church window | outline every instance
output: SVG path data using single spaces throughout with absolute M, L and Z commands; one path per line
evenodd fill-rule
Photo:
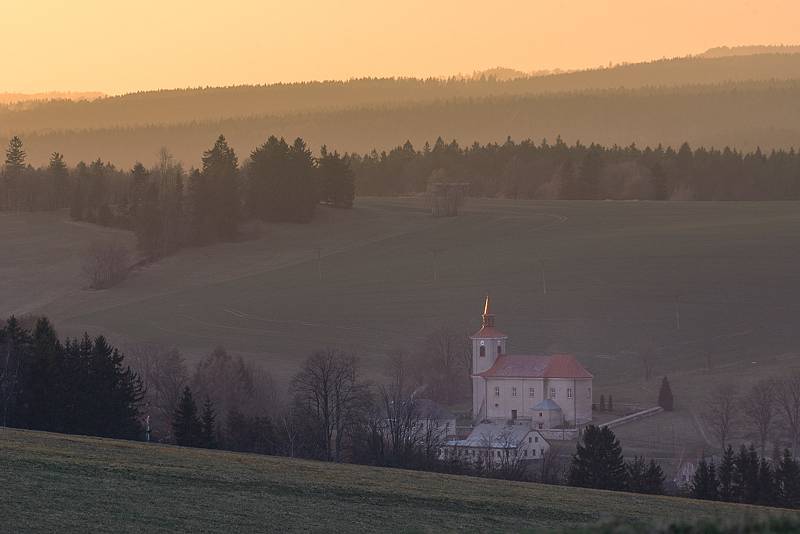
M 542 455 L 543 457 L 545 450 L 543 449 L 544 448 L 540 449 L 540 455 Z
M 590 387 L 588 388 L 587 389 L 587 399 L 591 400 L 591 387 Z
M 556 388 L 550 388 L 550 397 L 551 399 L 555 399 L 556 397 Z
M 498 344 L 497 349 L 497 354 L 500 355 L 502 354 L 502 345 Z
M 516 397 L 517 395 L 517 389 L 516 387 L 512 387 L 512 396 Z
M 532 449 L 532 456 L 534 456 L 535 458 L 536 454 L 536 450 L 534 449 Z
M 535 437 L 535 442 L 538 443 L 539 439 L 538 441 L 538 437 L 539 436 Z
M 485 357 L 486 355 L 486 347 L 483 345 L 481 345 L 479 349 L 479 356 L 481 357 Z
M 532 443 L 532 439 L 529 435 L 529 439 L 528 437 L 529 440 L 529 443 Z
M 535 398 L 535 388 L 531 387 L 529 389 L 529 397 L 533 398 L 534 396 Z
M 500 388 L 499 386 L 495 386 L 494 391 L 496 397 L 499 397 L 500 395 Z
M 573 392 L 572 388 L 567 388 L 567 398 L 572 398 L 573 396 Z

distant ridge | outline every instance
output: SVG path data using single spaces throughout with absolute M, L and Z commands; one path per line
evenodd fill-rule
M 0 93 L 0 104 L 7 105 L 28 102 L 40 102 L 54 100 L 87 101 L 98 99 L 106 96 L 106 94 L 101 92 L 44 92 L 40 93 Z
M 742 46 L 732 46 L 734 47 L 724 46 L 714 47 L 694 57 L 705 58 L 718 58 L 740 56 L 746 56 L 764 54 L 796 54 L 800 53 L 800 45 L 746 45 Z

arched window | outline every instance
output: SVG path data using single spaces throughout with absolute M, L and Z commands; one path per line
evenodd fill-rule
M 503 345 L 499 344 L 497 346 L 497 354 L 500 355 L 502 354 L 502 346 Z
M 483 345 L 481 345 L 479 349 L 479 356 L 481 357 L 485 357 L 486 355 L 486 347 Z

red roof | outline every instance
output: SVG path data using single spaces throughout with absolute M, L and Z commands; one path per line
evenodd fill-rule
M 471 338 L 507 338 L 508 336 L 504 333 L 500 331 L 496 328 L 492 326 L 483 326 L 480 330 L 471 336 Z
M 487 378 L 491 377 L 508 378 L 563 378 L 586 379 L 594 377 L 571 355 L 565 354 L 556 354 L 554 355 L 505 355 L 499 356 L 491 368 L 477 375 Z

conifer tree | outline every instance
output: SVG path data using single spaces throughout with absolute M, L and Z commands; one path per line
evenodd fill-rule
M 604 394 L 601 394 L 600 399 L 599 406 L 599 410 L 601 411 L 605 411 L 606 409 L 605 397 Z
M 47 204 L 49 209 L 55 209 L 67 206 L 66 201 L 69 198 L 68 193 L 68 177 L 69 173 L 62 154 L 58 152 L 53 152 L 50 158 L 47 171 L 50 182 L 50 192 Z
M 178 445 L 193 447 L 199 446 L 202 442 L 202 423 L 197 414 L 197 407 L 192 395 L 191 389 L 187 385 L 184 389 L 173 419 L 172 427 L 175 440 Z
M 23 148 L 22 140 L 17 136 L 13 136 L 9 142 L 6 154 L 4 172 L 6 195 L 5 206 L 13 209 L 19 207 L 20 185 L 20 180 L 26 168 L 25 162 L 26 154 Z
M 210 225 L 214 230 L 216 238 L 231 239 L 237 235 L 240 218 L 240 204 L 238 159 L 234 151 L 228 144 L 224 136 L 220 135 L 212 148 L 204 153 L 202 159 L 202 170 L 210 201 L 206 208 L 208 212 L 204 214 L 209 220 Z
M 658 405 L 666 411 L 673 411 L 674 407 L 674 401 L 673 396 L 669 382 L 666 376 L 663 376 L 662 382 L 659 393 L 658 401 Z
M 778 505 L 790 508 L 795 508 L 800 507 L 800 467 L 797 462 L 792 456 L 790 451 L 786 449 L 775 472 L 776 494 L 776 500 Z
M 719 488 L 719 498 L 723 501 L 734 501 L 736 497 L 734 490 L 734 481 L 735 461 L 734 452 L 732 446 L 728 445 L 723 453 L 723 457 L 718 470 Z
M 585 429 L 577 445 L 577 451 L 573 457 L 569 472 L 569 484 L 574 486 L 614 490 L 621 490 L 625 488 L 626 482 L 626 469 L 622 454 L 621 446 L 611 430 L 606 427 L 600 428 L 590 424 Z
M 203 410 L 201 420 L 201 446 L 209 449 L 217 448 L 216 431 L 216 415 L 213 404 L 207 396 L 203 406 Z
M 692 479 L 690 486 L 690 496 L 697 499 L 709 500 L 711 495 L 710 482 L 710 474 L 709 465 L 703 457 L 699 462 Z
M 608 400 L 608 411 L 611 412 L 613 411 L 613 399 L 612 395 L 609 395 Z

